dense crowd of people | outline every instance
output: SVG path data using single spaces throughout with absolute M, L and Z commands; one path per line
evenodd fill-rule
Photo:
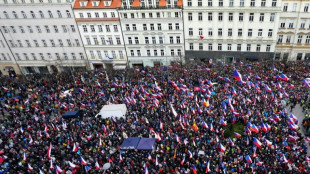
M 98 173 L 103 171 L 102 165 L 109 162 L 112 166 L 105 172 L 110 173 L 207 173 L 310 173 L 310 168 L 307 153 L 307 145 L 310 139 L 303 136 L 296 116 L 289 113 L 298 104 L 308 107 L 310 63 L 304 62 L 275 63 L 271 64 L 267 62 L 249 63 L 238 62 L 230 65 L 208 62 L 193 62 L 185 65 L 175 64 L 167 67 L 139 68 L 106 72 L 99 70 L 88 72 L 65 73 L 46 75 L 37 74 L 15 77 L 1 76 L 0 105 L 0 173 Z M 121 150 L 120 146 L 126 137 L 151 137 L 157 139 L 153 151 L 131 150 Z M 124 120 L 112 117 L 107 119 L 94 117 L 104 105 L 126 103 L 128 111 Z M 83 114 L 80 118 L 62 119 L 64 112 L 78 110 Z

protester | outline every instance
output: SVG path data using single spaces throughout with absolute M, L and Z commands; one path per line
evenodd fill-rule
M 297 117 L 289 113 L 300 103 L 304 108 L 305 113 L 309 105 L 308 99 L 310 82 L 306 80 L 310 72 L 310 65 L 306 62 L 273 63 L 263 62 L 247 64 L 240 62 L 230 65 L 210 62 L 193 62 L 185 65 L 177 64 L 167 67 L 128 69 L 124 71 L 103 72 L 98 70 L 91 72 L 62 73 L 57 75 L 32 75 L 13 77 L 5 76 L 1 78 L 0 126 L 0 173 L 99 173 L 103 171 L 102 166 L 106 163 L 112 163 L 106 173 L 207 173 L 310 173 L 309 158 L 307 154 L 307 145 L 310 139 L 302 134 Z M 154 151 L 121 150 L 120 146 L 126 137 L 152 137 L 157 139 Z M 104 119 L 94 117 L 104 105 L 125 103 L 128 109 L 125 119 L 108 118 Z M 64 112 L 80 109 L 83 117 L 67 120 L 62 118 Z M 235 125 L 243 126 L 240 133 L 232 130 Z

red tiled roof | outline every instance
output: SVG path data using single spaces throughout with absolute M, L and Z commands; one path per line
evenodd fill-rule
M 113 9 L 121 7 L 121 0 L 110 0 L 112 1 L 110 6 L 105 6 L 104 4 L 104 0 L 76 0 L 74 5 L 73 8 L 74 9 Z M 88 2 L 86 6 L 85 7 L 81 7 L 79 3 L 83 1 Z M 92 1 L 99 1 L 99 2 L 98 6 L 94 7 L 92 5 Z

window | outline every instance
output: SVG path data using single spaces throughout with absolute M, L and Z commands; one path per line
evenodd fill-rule
M 293 6 L 292 11 L 295 12 L 296 12 L 297 7 L 297 3 L 293 3 Z
M 188 20 L 191 21 L 192 21 L 192 13 L 188 13 Z
M 238 36 L 241 37 L 242 35 L 242 29 L 238 29 Z
M 227 50 L 230 51 L 231 51 L 231 44 L 228 44 L 227 46 Z
M 135 17 L 134 13 L 131 13 L 131 18 L 135 18 Z
M 289 23 L 289 28 L 293 28 L 294 24 L 292 19 Z
M 121 51 L 119 51 L 119 55 L 120 59 L 121 59 L 125 58 L 123 56 L 123 52 Z
M 53 18 L 53 15 L 51 11 L 48 11 L 49 17 L 52 18 Z
M 17 58 L 17 60 L 21 60 L 20 55 L 19 57 L 19 53 L 15 53 L 15 54 Z
M 152 13 L 149 13 L 149 18 L 153 18 L 153 17 Z
M 5 11 L 3 12 L 6 18 L 9 19 L 9 16 L 7 12 Z
M 309 4 L 310 3 L 306 3 L 304 7 L 304 12 L 308 12 Z
M 36 18 L 36 17 L 33 11 L 30 11 L 32 18 Z
M 71 26 L 71 30 L 72 32 L 76 32 L 75 27 L 74 25 L 69 25 Z
M 308 44 L 310 43 L 310 36 L 309 34 L 306 38 L 306 39 L 305 43 Z
M 198 21 L 202 21 L 203 20 L 202 17 L 202 13 L 200 13 L 202 12 L 198 13 Z
M 104 54 L 106 58 L 110 58 L 109 57 L 108 51 L 104 51 Z
M 95 56 L 93 51 L 90 51 L 91 59 L 95 59 Z
M 273 22 L 275 18 L 275 13 L 271 13 L 270 16 L 270 21 Z
M 254 7 L 252 6 L 255 6 L 255 0 L 251 0 L 250 5 L 250 6 Z
M 87 26 L 86 25 L 82 25 L 84 33 L 85 32 L 89 31 L 87 30 Z M 56 27 L 57 29 L 57 26 Z M 55 29 L 55 31 L 56 31 L 56 30 Z M 58 30 L 57 31 L 58 33 Z
M 288 7 L 288 3 L 284 3 L 283 10 L 285 13 L 287 11 Z
M 300 28 L 303 29 L 305 28 L 305 22 L 307 21 L 303 20 L 301 22 Z
M 198 6 L 202 6 L 202 0 L 198 0 Z
M 17 40 L 17 41 L 19 45 L 19 47 L 23 47 L 21 40 Z
M 234 0 L 230 0 L 229 2 L 229 6 L 232 7 L 234 6 Z
M 190 50 L 194 50 L 194 46 L 193 43 L 189 43 L 189 48 Z
M 223 13 L 219 13 L 218 20 L 218 21 L 222 21 L 223 19 Z
M 91 45 L 91 41 L 90 38 L 86 38 L 88 46 L 89 45 Z
M 116 37 L 117 44 L 120 45 L 121 43 L 120 37 Z
M 101 39 L 101 43 L 102 45 L 106 45 L 106 41 L 104 37 L 99 38 Z
M 174 42 L 173 37 L 170 37 L 170 44 L 173 44 Z
M 25 40 L 27 45 L 27 47 L 31 47 L 31 45 L 29 41 L 30 40 Z
M 96 36 L 94 37 L 93 38 L 95 45 L 99 45 L 99 43 L 97 37 Z M 70 40 L 69 39 L 69 41 L 70 41 Z
M 223 0 L 219 0 L 219 6 L 223 6 Z
M 266 52 L 270 52 L 271 45 L 267 45 L 266 48 Z
M 129 24 L 126 24 L 126 31 L 130 31 L 130 27 Z
M 290 43 L 291 37 L 291 35 L 287 35 L 286 43 Z
M 145 13 L 142 13 L 142 18 L 145 18 Z
M 156 44 L 156 37 L 152 37 L 152 44 Z
M 133 31 L 136 31 L 137 29 L 136 24 L 132 24 Z
M 218 36 L 222 36 L 222 28 L 219 28 L 218 31 Z
M 154 56 L 155 56 L 159 55 L 157 54 L 157 50 L 154 50 Z
M 212 0 L 208 0 L 208 6 L 212 6 Z
M 240 0 L 240 7 L 244 7 L 244 0 Z
M 45 29 L 47 33 L 50 33 L 50 30 L 48 26 L 46 25 L 45 24 Z
M 260 13 L 260 16 L 259 21 L 262 22 L 264 21 L 264 13 Z
M 302 40 L 302 37 L 304 36 L 300 35 L 298 37 L 297 43 L 300 44 L 301 44 Z
M 253 22 L 254 18 L 254 13 L 250 13 L 249 20 L 251 22 Z
M 8 29 L 4 26 L 2 26 L 4 32 L 7 33 L 8 33 Z M 29 27 L 29 26 L 28 25 L 28 27 Z
M 187 3 L 188 6 L 192 6 L 192 0 L 188 0 Z
M 199 50 L 202 51 L 203 49 L 203 43 L 199 43 Z
M 112 45 L 113 45 L 113 41 L 112 37 L 109 37 L 108 40 L 109 44 Z
M 38 33 L 42 33 L 42 31 L 40 27 L 41 26 L 36 26 L 36 27 L 38 31 Z
M 16 33 L 15 27 L 13 26 L 11 26 L 12 33 Z
M 23 16 L 23 18 L 27 18 L 27 17 L 24 11 L 21 11 L 21 12 Z
M 247 51 L 251 51 L 251 44 L 247 44 Z
M 67 41 L 67 45 L 71 47 L 72 45 L 71 40 L 69 39 L 65 40 Z M 97 38 L 93 40 L 96 41 L 97 41 L 97 45 L 98 43 Z M 96 43 L 95 42 L 95 44 L 96 44 Z
M 161 36 L 159 36 L 159 43 L 162 44 L 163 44 L 163 37 Z
M 47 44 L 45 40 L 42 40 L 43 46 L 46 47 L 47 47 Z
M 189 28 L 189 36 L 193 36 L 193 28 Z
M 201 28 L 199 28 L 199 35 L 202 36 L 203 34 L 203 29 Z
M 278 43 L 282 43 L 283 37 L 283 35 L 279 35 L 278 38 Z
M 66 33 L 67 31 L 67 27 L 64 25 L 62 25 L 63 32 Z M 95 30 L 93 25 L 91 25 L 91 29 L 92 31 Z
M 239 13 L 239 20 L 240 22 L 243 21 L 243 13 Z
M 113 25 L 114 31 L 114 32 L 118 32 L 118 26 L 117 25 Z
M 280 28 L 285 28 L 285 21 L 286 20 L 282 19 L 280 24 Z
M 233 13 L 229 13 L 229 21 L 233 21 Z
M 172 23 L 169 23 L 168 26 L 169 30 L 172 30 Z
M 264 7 L 266 6 L 266 0 L 261 0 L 261 6 Z
M 268 37 L 272 37 L 273 29 L 269 29 L 268 33 Z
M 221 51 L 222 49 L 222 44 L 218 44 L 218 51 Z
M 180 36 L 177 36 L 176 39 L 176 41 L 179 45 L 180 43 Z
M 35 53 L 31 53 L 31 54 L 33 58 L 33 60 L 37 60 L 36 55 L 35 57 Z M 42 54 L 41 52 L 40 55 Z
M 60 11 L 58 9 L 57 11 L 58 17 L 61 18 L 62 18 L 62 15 Z
M 212 13 L 208 13 L 208 21 L 212 21 Z
M 87 13 L 87 17 L 90 18 L 91 18 L 91 13 Z
M 139 40 L 138 37 L 135 37 L 135 44 L 139 44 Z
M 67 10 L 66 9 L 67 18 L 71 18 L 71 13 Z
M 171 56 L 174 56 L 174 49 L 171 49 Z
M 150 27 L 153 32 L 154 29 L 154 24 L 150 24 Z
M 25 33 L 25 31 L 23 27 L 21 26 L 19 26 L 19 28 L 21 32 L 21 33 Z
M 179 12 L 175 12 L 175 18 L 178 18 L 179 16 Z
M 12 12 L 14 17 L 17 18 L 18 18 L 18 16 L 16 12 L 14 11 Z
M 275 7 L 277 3 L 277 0 L 272 0 L 272 6 Z
M 103 17 L 106 18 L 107 18 L 107 13 L 105 12 L 103 12 Z M 124 16 L 125 18 L 127 18 L 127 14 L 126 13 L 126 17 L 125 17 L 125 13 Z
M 149 44 L 149 40 L 148 37 L 145 37 L 145 44 Z
M 161 56 L 164 56 L 164 50 L 160 50 L 161 54 Z
M 160 13 L 158 11 L 156 14 L 157 18 L 160 18 Z
M 140 56 L 141 56 L 141 51 L 139 50 L 137 50 L 137 55 Z
M 41 58 L 41 60 L 44 60 L 45 59 L 43 53 L 39 53 L 39 54 Z
M 30 33 L 33 33 L 32 27 L 31 26 L 27 26 Z
M 128 43 L 131 44 L 132 44 L 132 38 L 130 37 L 128 37 Z
M 241 44 L 237 44 L 237 51 L 241 51 Z
M 259 29 L 258 32 L 258 36 L 262 36 L 263 29 Z
M 27 54 L 28 53 L 23 53 L 23 54 L 25 58 L 25 60 L 29 60 L 29 58 Z
M 161 30 L 162 30 L 160 22 L 159 24 L 157 24 L 159 32 Z
M 232 36 L 232 28 L 229 28 L 228 31 L 228 36 Z
M 98 31 L 100 32 L 104 32 L 103 31 L 102 25 L 98 25 L 97 28 L 98 26 Z M 95 30 L 94 25 L 90 25 L 92 33 L 93 32 L 95 32 Z
M 51 39 L 50 42 L 53 48 L 54 46 L 55 48 L 55 44 L 54 40 Z
M 130 50 L 131 56 L 134 56 L 134 50 Z
M 209 28 L 208 31 L 208 36 L 212 36 L 213 34 L 212 28 Z
M 79 13 L 80 18 L 84 18 L 83 13 Z
M 261 45 L 259 44 L 257 44 L 256 51 L 259 52 L 261 47 Z
M 151 56 L 150 50 L 147 50 L 147 56 Z
M 147 30 L 147 25 L 145 24 L 143 24 L 143 30 Z M 129 28 L 129 23 L 128 26 Z M 127 28 L 127 24 L 126 27 Z M 129 30 L 127 30 L 127 31 L 128 31 Z
M 208 50 L 211 51 L 212 51 L 212 43 L 209 43 L 208 46 Z
M 37 40 L 33 40 L 36 47 L 39 47 L 38 41 Z
M 110 32 L 110 28 L 109 25 L 105 25 L 107 33 L 108 32 Z
M 115 18 L 115 12 L 111 12 L 111 18 Z

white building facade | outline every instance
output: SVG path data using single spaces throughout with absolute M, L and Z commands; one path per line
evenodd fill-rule
M 271 59 L 275 49 L 279 18 L 279 14 L 281 10 L 281 0 L 196 0 L 184 0 L 184 27 L 186 56 L 187 58 L 202 59 L 215 59 L 229 63 L 238 60 L 254 61 L 260 59 Z
M 15 0 L 0 5 L 0 27 L 1 31 L 14 59 L 24 74 L 33 73 L 47 73 L 64 71 L 78 69 L 85 69 L 87 64 L 86 57 L 82 41 L 73 15 L 71 3 L 64 0 L 60 1 L 56 0 L 52 1 L 28 0 L 29 1 Z M 14 68 L 16 72 L 18 69 Z
M 127 59 L 122 32 L 120 24 L 120 21 L 117 10 L 121 5 L 121 0 L 91 0 L 87 1 L 83 0 L 75 0 L 74 11 L 76 19 L 86 51 L 87 56 L 91 69 L 109 68 L 118 69 L 124 69 L 127 65 Z
M 183 59 L 184 55 L 184 42 L 183 25 L 182 4 L 182 0 L 176 1 L 154 0 L 150 1 L 138 0 L 131 1 L 127 0 L 122 0 L 122 8 L 118 9 L 128 58 L 128 64 L 131 66 L 150 66 L 150 67 L 170 64 L 173 61 L 179 61 Z
M 277 43 L 275 59 L 278 60 L 290 61 L 310 59 L 310 6 L 310 0 L 282 0 L 282 11 L 280 17 L 280 21 L 278 25 L 279 29 L 278 36 L 278 41 Z

